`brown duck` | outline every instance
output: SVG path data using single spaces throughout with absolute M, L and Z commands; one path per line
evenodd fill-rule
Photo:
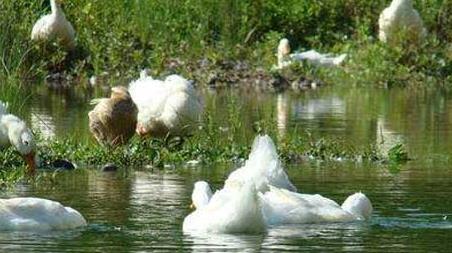
M 122 145 L 128 142 L 129 139 L 134 135 L 137 121 L 137 115 L 138 111 L 136 106 L 132 100 L 129 93 L 125 87 L 119 86 L 111 88 L 111 94 L 110 98 L 104 98 L 95 100 L 94 104 L 97 104 L 92 111 L 89 112 L 89 123 L 90 131 L 98 142 L 103 145 L 112 146 Z

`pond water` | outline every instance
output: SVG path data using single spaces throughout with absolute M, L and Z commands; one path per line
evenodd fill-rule
M 379 164 L 337 162 L 333 163 L 315 161 L 286 165 L 291 181 L 304 193 L 319 193 L 340 203 L 350 194 L 359 191 L 366 193 L 373 203 L 375 211 L 371 221 L 359 223 L 285 226 L 273 227 L 262 235 L 215 235 L 195 236 L 182 233 L 182 220 L 188 213 L 193 182 L 206 179 L 218 190 L 231 170 L 240 165 L 228 164 L 216 164 L 200 167 L 182 167 L 161 171 L 123 169 L 115 173 L 104 173 L 89 168 L 49 175 L 54 179 L 30 185 L 21 185 L 1 193 L 2 197 L 33 196 L 57 200 L 80 211 L 91 224 L 86 228 L 74 231 L 43 233 L 22 233 L 0 232 L 0 249 L 21 252 L 33 251 L 52 252 L 139 252 L 155 250 L 232 251 L 320 251 L 324 252 L 353 251 L 389 251 L 406 252 L 429 251 L 449 251 L 450 237 L 452 230 L 452 201 L 450 197 L 452 167 L 449 162 L 452 146 L 452 101 L 450 93 L 440 91 L 428 92 L 424 91 L 326 88 L 299 94 L 267 94 L 247 96 L 232 91 L 220 96 L 206 94 L 206 103 L 211 110 L 215 110 L 215 120 L 222 126 L 222 115 L 232 97 L 239 105 L 239 110 L 243 119 L 244 145 L 250 145 L 253 137 L 252 123 L 265 116 L 272 119 L 280 135 L 308 132 L 315 137 L 340 138 L 358 147 L 378 143 L 384 149 L 391 143 L 404 142 L 413 160 L 395 169 Z M 68 132 L 75 132 L 90 142 L 87 126 L 87 98 L 72 94 L 56 95 L 41 91 L 33 98 L 26 118 L 37 128 L 50 136 L 61 136 Z

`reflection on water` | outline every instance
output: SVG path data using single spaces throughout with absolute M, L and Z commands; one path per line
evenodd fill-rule
M 0 249 L 22 252 L 30 251 L 55 252 L 73 251 L 88 252 L 143 252 L 155 250 L 170 251 L 182 249 L 196 251 L 278 251 L 282 250 L 331 252 L 344 251 L 426 251 L 430 252 L 449 251 L 448 242 L 452 227 L 452 204 L 450 196 L 452 169 L 448 164 L 452 150 L 452 95 L 443 91 L 426 92 L 422 91 L 410 92 L 403 90 L 346 89 L 328 87 L 300 94 L 241 94 L 233 92 L 222 94 L 205 94 L 206 105 L 215 112 L 210 114 L 219 127 L 227 126 L 225 114 L 232 96 L 239 105 L 244 145 L 249 145 L 254 137 L 252 126 L 255 121 L 271 117 L 278 130 L 279 136 L 286 136 L 290 133 L 299 134 L 306 130 L 315 138 L 325 137 L 340 138 L 356 146 L 374 144 L 378 145 L 384 150 L 401 141 L 406 144 L 410 157 L 416 159 L 401 167 L 396 173 L 379 164 L 311 163 L 288 166 L 288 174 L 298 189 L 305 193 L 319 193 L 340 203 L 353 192 L 362 191 L 373 201 L 375 212 L 370 222 L 342 224 L 326 224 L 273 227 L 263 235 L 183 235 L 181 222 L 189 212 L 191 190 L 196 180 L 210 181 L 214 187 L 220 189 L 229 169 L 221 165 L 212 165 L 205 168 L 194 167 L 155 172 L 126 170 L 115 173 L 104 173 L 94 170 L 81 170 L 59 173 L 51 180 L 46 180 L 33 184 L 21 184 L 14 188 L 0 193 L 1 197 L 34 196 L 57 200 L 80 211 L 91 224 L 86 228 L 74 231 L 43 233 L 0 233 Z M 68 94 L 61 96 L 40 93 L 33 97 L 27 119 L 34 127 L 49 137 L 72 133 L 86 140 L 90 139 L 87 121 L 89 94 L 85 97 Z
M 178 168 L 176 173 L 141 171 L 121 171 L 117 173 L 106 173 L 85 169 L 55 174 L 55 183 L 48 183 L 32 185 L 22 185 L 3 194 L 3 197 L 14 196 L 39 196 L 57 200 L 78 210 L 85 216 L 89 223 L 87 228 L 72 231 L 58 232 L 20 233 L 0 232 L 0 248 L 20 252 L 37 251 L 128 252 L 139 252 L 155 250 L 171 251 L 183 248 L 187 250 L 222 252 L 226 251 L 253 252 L 260 250 L 278 251 L 282 250 L 299 251 L 371 251 L 388 249 L 392 251 L 435 250 L 447 249 L 447 246 L 441 244 L 452 230 L 452 223 L 448 218 L 452 213 L 452 203 L 448 202 L 450 185 L 443 177 L 452 173 L 451 169 L 427 170 L 409 164 L 411 173 L 394 174 L 381 173 L 382 168 L 363 165 L 359 166 L 342 163 L 332 163 L 321 166 L 306 164 L 288 166 L 288 172 L 296 186 L 307 193 L 319 193 L 340 203 L 350 193 L 360 190 L 366 193 L 374 204 L 375 212 L 370 222 L 288 225 L 271 227 L 266 233 L 255 235 L 246 235 L 182 234 L 182 221 L 189 212 L 190 195 L 194 181 L 202 179 L 211 182 L 222 182 L 224 178 L 221 167 L 216 167 L 189 169 Z M 435 183 L 435 187 L 431 187 L 430 183 Z
M 378 150 L 383 156 L 387 155 L 389 150 L 396 145 L 404 143 L 402 136 L 396 133 L 389 128 L 386 123 L 384 118 L 380 116 L 377 120 L 376 147 L 377 145 Z
M 382 147 L 384 151 L 394 143 L 403 142 L 406 146 L 411 157 L 417 157 L 424 159 L 446 160 L 452 152 L 452 96 L 447 92 L 407 92 L 402 89 L 383 90 L 379 89 L 352 89 L 336 87 L 327 87 L 299 94 L 286 93 L 274 94 L 249 94 L 242 92 L 228 91 L 216 93 L 204 93 L 207 110 L 213 111 L 210 115 L 219 128 L 227 131 L 229 127 L 227 120 L 228 106 L 233 100 L 237 104 L 240 115 L 244 146 L 254 138 L 253 126 L 256 121 L 272 118 L 280 137 L 294 132 L 298 134 L 307 131 L 314 137 L 340 138 L 354 146 L 374 144 L 378 145 L 385 143 Z M 92 140 L 88 128 L 88 119 L 87 114 L 90 109 L 89 100 L 94 96 L 102 96 L 103 94 L 92 95 L 88 94 L 78 95 L 72 93 L 60 95 L 40 90 L 36 96 L 32 96 L 30 103 L 30 114 L 27 118 L 35 129 L 41 130 L 45 136 L 64 136 L 69 133 L 75 135 L 81 140 Z
M 280 137 L 284 137 L 286 131 L 288 120 L 288 95 L 283 93 L 277 95 L 276 115 L 277 121 L 276 120 L 277 124 L 278 133 Z

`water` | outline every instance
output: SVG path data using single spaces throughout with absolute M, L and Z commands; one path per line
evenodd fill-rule
M 314 161 L 287 165 L 289 176 L 300 191 L 307 193 L 319 193 L 340 203 L 352 192 L 362 191 L 372 200 L 375 211 L 371 221 L 342 224 L 300 225 L 272 227 L 262 235 L 213 235 L 195 236 L 182 233 L 182 220 L 189 212 L 191 190 L 194 182 L 202 179 L 210 182 L 214 188 L 220 188 L 228 174 L 237 164 L 214 164 L 202 167 L 178 167 L 164 171 L 134 170 L 124 168 L 116 173 L 103 173 L 89 168 L 46 176 L 54 180 L 43 180 L 36 184 L 22 185 L 1 193 L 2 197 L 33 196 L 57 200 L 80 211 L 89 222 L 89 227 L 73 231 L 37 233 L 22 233 L 0 232 L 0 249 L 15 252 L 39 251 L 46 252 L 139 252 L 157 250 L 165 251 L 184 250 L 221 252 L 226 251 L 310 251 L 333 252 L 365 251 L 430 252 L 449 251 L 449 240 L 452 227 L 452 203 L 450 193 L 452 169 L 448 164 L 451 152 L 452 100 L 447 92 L 432 92 L 418 91 L 327 88 L 300 94 L 272 94 L 253 96 L 234 95 L 240 106 L 245 138 L 244 145 L 250 145 L 253 136 L 251 126 L 260 117 L 270 117 L 278 129 L 278 135 L 308 132 L 315 137 L 335 137 L 357 146 L 379 143 L 383 150 L 392 143 L 404 142 L 413 161 L 395 169 L 381 164 L 360 164 L 341 162 L 331 163 Z M 60 136 L 69 131 L 78 131 L 88 141 L 86 113 L 89 109 L 85 98 L 66 96 L 51 96 L 44 93 L 33 100 L 28 119 L 40 115 L 38 120 L 31 120 L 36 128 L 47 128 L 51 135 Z M 218 125 L 224 126 L 222 115 L 231 96 L 212 96 L 207 94 L 206 104 L 216 112 Z

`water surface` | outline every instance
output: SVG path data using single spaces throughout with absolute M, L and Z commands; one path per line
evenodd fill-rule
M 319 193 L 340 203 L 350 194 L 359 191 L 366 193 L 373 203 L 375 211 L 371 221 L 341 224 L 301 225 L 271 227 L 267 233 L 259 235 L 187 235 L 182 233 L 182 220 L 188 213 L 193 182 L 206 179 L 218 190 L 231 170 L 238 165 L 230 164 L 214 164 L 201 167 L 178 166 L 174 169 L 152 171 L 123 168 L 118 173 L 103 173 L 91 168 L 55 174 L 55 180 L 44 180 L 36 184 L 21 185 L 2 193 L 2 197 L 33 196 L 57 200 L 80 211 L 91 224 L 86 228 L 73 231 L 42 233 L 22 233 L 0 232 L 0 249 L 20 252 L 34 251 L 51 252 L 139 252 L 155 250 L 232 251 L 312 251 L 331 252 L 348 251 L 448 252 L 452 228 L 452 201 L 450 197 L 452 167 L 448 165 L 452 151 L 452 99 L 447 91 L 421 91 L 331 88 L 327 88 L 298 94 L 245 94 L 227 91 L 220 94 L 205 93 L 205 101 L 218 127 L 228 127 L 224 116 L 232 99 L 237 103 L 243 127 L 243 145 L 250 145 L 253 138 L 252 124 L 261 118 L 271 119 L 278 131 L 278 136 L 309 133 L 315 138 L 338 138 L 359 148 L 371 144 L 387 149 L 394 143 L 404 142 L 413 161 L 396 168 L 387 165 L 343 162 L 329 163 L 317 161 L 286 165 L 291 179 L 303 193 Z M 72 94 L 56 94 L 40 91 L 32 98 L 26 118 L 50 138 L 74 132 L 87 141 L 92 141 L 87 128 L 88 97 Z

